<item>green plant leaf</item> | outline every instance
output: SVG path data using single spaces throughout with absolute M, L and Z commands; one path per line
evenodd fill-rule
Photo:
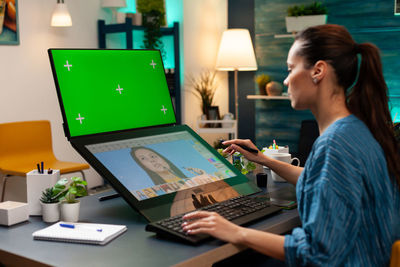
M 74 185 L 74 187 L 70 187 L 68 190 L 69 195 L 70 194 L 75 194 L 73 195 L 77 194 L 77 189 Z
M 68 183 L 68 179 L 67 178 L 63 178 L 58 181 L 57 182 L 54 187 L 57 188 L 62 188 L 64 186 L 65 189 L 65 185 Z
M 79 187 L 76 187 L 77 191 L 76 196 L 86 196 L 87 194 L 87 192 L 85 188 L 81 186 L 77 186 Z

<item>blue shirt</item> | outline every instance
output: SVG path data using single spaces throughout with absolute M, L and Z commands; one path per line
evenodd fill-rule
M 382 149 L 365 124 L 352 114 L 331 124 L 315 142 L 305 165 L 304 169 L 297 182 L 296 189 L 299 214 L 303 227 L 294 229 L 291 235 L 286 235 L 284 244 L 286 263 L 290 266 L 380 266 L 387 265 L 390 259 L 391 247 L 395 240 L 400 238 L 399 232 L 400 194 L 398 187 L 389 177 L 386 160 Z

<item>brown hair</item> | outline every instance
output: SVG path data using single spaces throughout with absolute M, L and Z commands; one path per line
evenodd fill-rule
M 311 67 L 319 60 L 323 60 L 330 64 L 335 71 L 338 84 L 344 89 L 347 97 L 347 106 L 349 110 L 366 124 L 371 132 L 382 148 L 385 154 L 388 168 L 391 177 L 395 177 L 400 189 L 400 163 L 399 146 L 395 139 L 393 127 L 388 105 L 387 86 L 383 77 L 381 60 L 378 48 L 374 45 L 370 43 L 357 44 L 353 39 L 350 34 L 343 26 L 335 25 L 322 25 L 308 28 L 297 34 L 295 39 L 302 43 L 298 51 L 298 55 L 304 57 L 306 63 L 306 67 Z M 358 67 L 358 59 L 357 54 L 360 54 L 361 63 Z

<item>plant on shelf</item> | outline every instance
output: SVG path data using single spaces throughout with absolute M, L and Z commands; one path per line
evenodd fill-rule
M 286 24 L 287 32 L 297 32 L 302 30 L 308 27 L 317 25 L 326 24 L 328 11 L 326 6 L 320 2 L 315 2 L 309 5 L 303 5 L 297 6 L 299 5 L 290 6 L 287 10 Z
M 259 89 L 259 93 L 262 95 L 266 95 L 266 86 L 271 80 L 270 76 L 266 74 L 261 74 L 256 76 L 255 80 L 258 85 Z
M 165 58 L 165 54 L 164 45 L 161 39 L 162 36 L 160 28 L 166 24 L 165 17 L 165 11 L 164 0 L 137 0 L 136 4 L 138 13 L 139 11 L 142 15 L 142 24 L 145 28 L 144 32 L 144 36 L 143 47 L 147 49 L 159 49 L 161 53 L 163 58 Z
M 313 15 L 323 15 L 328 13 L 327 7 L 325 6 L 320 2 L 315 2 L 306 6 L 302 5 L 298 6 L 296 5 L 292 6 L 287 9 L 287 13 L 289 17 L 293 17 Z
M 201 101 L 201 109 L 204 115 L 208 113 L 208 109 L 212 106 L 216 90 L 218 86 L 217 85 L 215 80 L 216 72 L 211 71 L 207 70 L 208 71 L 204 71 L 196 78 L 192 76 L 188 77 L 189 84 L 192 88 L 191 92 Z

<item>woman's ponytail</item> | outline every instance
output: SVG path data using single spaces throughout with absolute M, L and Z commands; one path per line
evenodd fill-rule
M 400 164 L 399 147 L 394 136 L 393 124 L 389 110 L 388 99 L 388 89 L 382 74 L 382 66 L 378 48 L 374 45 L 369 43 L 355 44 L 355 52 L 360 54 L 361 62 L 357 81 L 353 88 L 349 88 L 349 92 L 347 92 L 347 103 L 349 110 L 366 124 L 375 138 L 381 146 L 386 156 L 387 163 L 390 174 L 396 177 L 397 183 L 400 187 Z

